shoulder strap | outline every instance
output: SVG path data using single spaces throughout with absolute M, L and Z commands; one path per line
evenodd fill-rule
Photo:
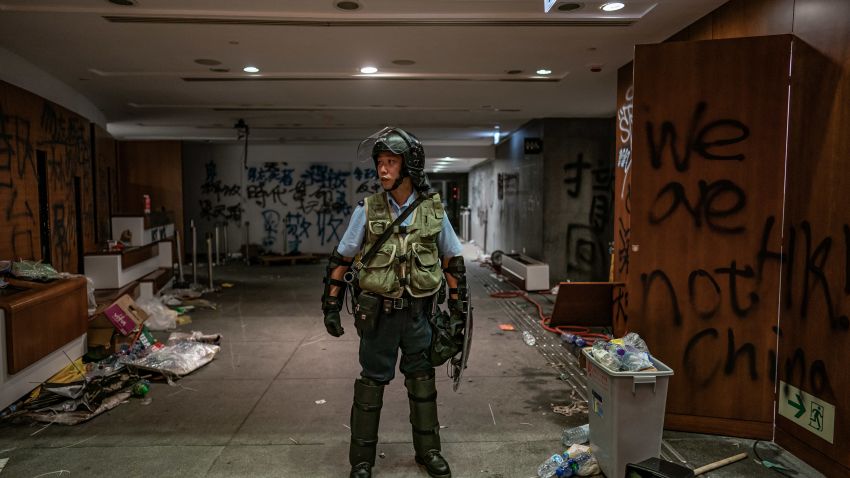
M 361 257 L 360 261 L 356 261 L 352 267 L 358 273 L 372 258 L 397 227 L 401 225 L 406 218 L 427 198 L 431 196 L 423 193 L 420 193 L 416 200 L 405 211 L 401 213 L 383 233 L 368 251 Z

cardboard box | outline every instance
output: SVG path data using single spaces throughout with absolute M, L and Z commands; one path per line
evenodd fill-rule
M 118 332 L 126 336 L 147 320 L 148 316 L 128 295 L 123 295 L 117 300 L 104 310 L 104 314 L 113 325 Z
M 111 326 L 107 329 L 97 328 L 89 329 L 87 335 L 87 341 L 89 348 L 94 347 L 104 347 L 109 348 L 111 344 L 111 341 L 114 330 Z

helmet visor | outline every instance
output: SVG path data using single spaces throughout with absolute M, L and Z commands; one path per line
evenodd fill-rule
M 385 127 L 363 140 L 359 145 L 357 155 L 359 161 L 363 161 L 374 160 L 380 152 L 388 152 L 403 156 L 410 150 L 411 146 L 402 134 L 401 134 L 393 127 Z

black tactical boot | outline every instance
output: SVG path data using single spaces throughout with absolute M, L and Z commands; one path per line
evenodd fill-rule
M 415 462 L 425 467 L 430 477 L 437 478 L 451 478 L 451 473 L 448 463 L 440 454 L 441 448 L 440 442 L 436 400 L 437 394 L 433 369 L 432 371 L 407 375 L 405 382 L 408 393 L 410 408 L 410 420 L 412 427 L 413 442 L 416 454 Z
M 354 399 L 351 411 L 351 438 L 349 460 L 352 466 L 350 478 L 371 478 L 371 469 L 375 461 L 379 422 L 384 388 L 384 384 L 365 378 L 361 378 L 355 381 L 354 392 Z

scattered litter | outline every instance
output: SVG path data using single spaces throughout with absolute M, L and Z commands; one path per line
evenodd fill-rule
M 325 404 L 326 402 L 326 400 L 324 399 L 319 399 L 321 400 L 316 400 L 315 403 L 321 405 L 321 404 Z
M 61 277 L 59 273 L 49 264 L 43 263 L 39 261 L 22 260 L 17 262 L 12 263 L 11 270 L 12 274 L 16 277 L 28 280 L 35 281 L 45 282 L 57 279 Z
M 514 331 L 517 329 L 511 324 L 499 324 L 499 329 L 503 331 Z
M 148 299 L 141 298 L 136 302 L 140 308 L 144 310 L 148 317 L 144 324 L 150 329 L 156 331 L 174 329 L 177 324 L 176 322 L 178 313 L 165 305 L 160 298 L 156 298 Z
M 536 338 L 528 331 L 523 331 L 522 334 L 523 339 L 526 344 L 530 346 L 534 346 L 536 343 Z
M 488 403 L 488 405 L 491 415 L 492 421 L 493 419 L 493 424 L 496 425 L 496 422 L 494 414 L 492 407 L 490 403 Z
M 4 469 L 9 460 L 9 458 L 4 458 L 0 459 L 0 473 Z
M 531 423 L 523 422 L 519 423 L 522 425 L 533 426 Z
M 142 358 L 134 360 L 128 357 L 122 358 L 122 362 L 134 368 L 159 372 L 165 375 L 184 376 L 211 362 L 220 350 L 220 346 L 191 341 L 179 341 L 154 351 Z
M 178 315 L 175 321 L 177 326 L 181 326 L 186 325 L 192 323 L 192 320 L 190 316 L 186 315 Z
M 349 425 L 343 424 L 344 427 L 350 430 L 351 429 Z
M 68 411 L 58 414 L 52 410 L 29 412 L 24 415 L 36 421 L 43 422 L 48 422 L 48 425 L 37 431 L 33 435 L 43 430 L 53 423 L 57 423 L 67 425 L 75 425 L 81 423 L 116 407 L 122 403 L 130 397 L 131 392 L 127 391 L 123 391 L 105 398 L 95 410 L 91 411 L 84 408 L 80 410 Z
M 293 442 L 294 444 L 299 445 L 301 444 L 298 441 L 291 437 L 289 437 L 289 440 Z
M 570 416 L 583 413 L 588 413 L 588 407 L 586 402 L 577 401 L 569 405 L 556 405 L 552 404 L 552 411 L 557 414 L 560 414 L 566 416 Z
M 184 332 L 172 332 L 167 341 L 168 346 L 179 342 L 186 341 L 198 342 L 216 345 L 220 345 L 221 339 L 222 338 L 221 334 L 204 334 L 199 331 L 193 331 L 188 333 Z
M 379 457 L 383 459 L 387 456 L 384 454 L 386 453 L 382 452 L 380 454 L 379 452 Z
M 448 425 L 440 425 L 440 429 L 443 429 L 448 428 Z
M 198 308 L 205 308 L 213 310 L 217 310 L 217 305 L 209 300 L 203 299 L 193 299 L 191 300 L 185 300 L 182 304 L 192 306 Z
M 234 284 L 226 282 L 224 282 L 220 284 L 220 287 L 225 288 L 231 288 L 235 285 Z

